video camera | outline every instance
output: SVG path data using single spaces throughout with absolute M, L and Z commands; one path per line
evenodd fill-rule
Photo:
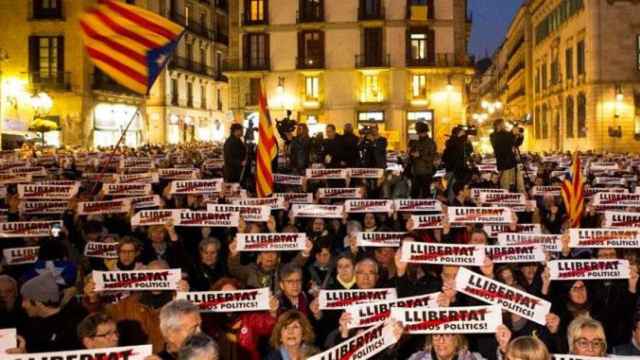
M 474 126 L 466 126 L 460 125 L 456 127 L 460 130 L 463 130 L 467 136 L 477 136 L 478 132 L 477 133 L 477 128 Z

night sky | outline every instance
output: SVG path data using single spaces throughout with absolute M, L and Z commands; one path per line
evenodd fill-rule
M 505 34 L 510 23 L 518 9 L 524 0 L 469 0 L 469 7 L 473 17 L 472 31 L 469 48 L 470 53 L 474 55 L 479 59 L 485 57 L 485 49 L 490 57 L 497 47 L 502 43 Z

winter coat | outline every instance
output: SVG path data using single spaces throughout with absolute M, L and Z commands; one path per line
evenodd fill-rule
M 434 163 L 436 156 L 436 143 L 429 137 L 411 141 L 409 145 L 410 149 L 410 152 L 418 152 L 418 157 L 411 157 L 411 168 L 413 176 L 424 176 L 433 175 L 435 171 Z

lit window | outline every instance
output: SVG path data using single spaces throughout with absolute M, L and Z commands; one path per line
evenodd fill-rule
M 369 123 L 373 123 L 384 122 L 384 112 L 359 112 L 358 115 L 358 122 Z
M 413 98 L 426 98 L 426 75 L 413 75 L 412 80 L 412 94 Z
M 264 20 L 264 5 L 265 5 L 263 0 L 251 0 L 250 5 L 250 20 L 253 21 L 260 21 Z
M 378 75 L 364 75 L 363 80 L 363 91 L 362 102 L 378 102 L 382 100 Z
M 415 33 L 410 35 L 412 54 L 411 59 L 416 60 L 425 60 L 427 57 L 427 35 L 424 33 Z
M 319 96 L 319 77 L 315 76 L 308 76 L 306 77 L 305 78 L 305 91 L 306 99 L 309 100 L 317 100 Z

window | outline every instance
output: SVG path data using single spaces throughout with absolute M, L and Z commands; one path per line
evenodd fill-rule
M 204 12 L 200 13 L 200 24 L 203 28 L 207 29 L 208 28 L 207 19 L 207 13 L 203 11 Z
M 178 105 L 178 83 L 177 79 L 171 79 L 171 105 Z
M 409 66 L 425 66 L 432 65 L 435 61 L 435 32 L 431 29 L 427 27 L 421 27 L 417 28 L 410 28 L 407 30 L 406 49 L 406 61 Z
M 33 0 L 33 19 L 51 19 L 62 18 L 62 10 L 63 0 Z
M 427 97 L 426 75 L 413 75 L 412 78 L 412 94 L 413 98 L 419 98 L 423 99 Z
M 307 100 L 316 101 L 318 100 L 319 96 L 319 77 L 315 76 L 308 76 L 306 77 L 305 78 L 305 95 Z
M 573 79 L 573 48 L 567 48 L 565 51 L 565 68 L 566 78 L 569 79 Z
M 536 68 L 535 83 L 535 92 L 538 93 L 540 92 L 540 68 L 538 68 L 540 67 Z
M 547 85 L 548 85 L 547 81 L 548 77 L 547 70 L 547 65 L 548 64 L 544 63 L 541 68 L 542 82 L 542 89 L 545 90 L 547 89 Z
M 363 83 L 362 102 L 378 102 L 382 101 L 382 95 L 380 87 L 380 80 L 378 74 L 373 74 L 369 75 L 363 75 Z
M 207 64 L 206 55 L 206 51 L 202 46 L 200 49 L 200 62 L 203 66 Z
M 368 66 L 382 66 L 383 50 L 383 32 L 382 28 L 365 28 L 363 31 L 363 41 L 364 63 L 363 65 Z
M 432 136 L 434 127 L 434 114 L 433 110 L 425 110 L 427 111 L 409 112 L 407 114 L 407 132 L 410 140 L 414 140 L 419 139 L 415 129 L 415 124 L 418 122 L 423 122 L 429 125 L 429 136 Z
M 577 115 L 578 137 L 582 138 L 586 137 L 587 133 L 586 122 L 586 96 L 582 93 L 580 93 L 577 98 Z
M 245 52 L 244 54 L 245 66 L 247 70 L 266 70 L 269 66 L 269 38 L 267 34 L 259 33 L 251 33 L 245 35 Z
M 584 8 L 583 0 L 563 0 L 536 26 L 535 30 L 536 38 L 535 36 L 536 45 L 540 43 L 548 37 L 552 33 L 558 29 L 570 18 Z
M 541 126 L 540 128 L 541 122 L 541 115 L 540 108 L 538 105 L 535 109 L 534 121 L 535 133 L 535 139 L 540 139 L 541 137 Z
M 298 54 L 298 68 L 320 68 L 324 67 L 324 33 L 319 31 L 303 31 L 299 33 Z
M 427 56 L 427 34 L 411 34 L 410 38 L 411 40 L 411 58 L 415 60 L 425 60 Z
M 582 40 L 577 43 L 577 71 L 578 75 L 584 75 L 585 73 L 585 44 L 584 40 Z
M 57 85 L 66 85 L 68 79 L 65 80 L 64 67 L 64 39 L 62 36 L 54 37 L 41 37 L 33 36 L 29 38 L 29 65 L 30 79 L 33 83 Z
M 359 9 L 359 19 L 362 20 L 380 19 L 383 18 L 382 7 L 381 0 L 360 0 Z
M 379 123 L 384 122 L 385 118 L 384 112 L 380 111 L 381 112 L 358 112 L 358 122 L 363 123 Z
M 558 58 L 556 57 L 551 64 L 551 69 L 550 67 L 551 73 L 551 85 L 556 85 L 560 83 L 560 66 Z
M 548 137 L 548 130 L 549 110 L 547 104 L 543 105 L 541 131 L 542 131 L 541 138 L 543 139 L 547 139 Z
M 299 5 L 299 21 L 303 22 L 322 21 L 324 17 L 324 0 L 300 0 Z
M 55 37 L 40 37 L 39 40 L 39 50 L 38 54 L 39 60 L 39 66 L 38 70 L 41 78 L 51 78 L 57 76 L 58 62 L 58 39 Z
M 252 106 L 258 105 L 258 101 L 259 97 L 261 81 L 257 78 L 253 78 L 251 79 L 250 80 L 250 92 L 247 96 L 247 105 Z
M 216 69 L 219 73 L 223 71 L 223 56 L 222 52 L 218 52 L 220 51 L 216 52 Z
M 407 0 L 407 15 L 408 19 L 416 21 L 425 21 L 429 19 L 432 19 L 435 12 L 433 6 L 435 1 L 431 0 Z
M 245 22 L 249 24 L 254 23 L 258 24 L 267 22 L 268 2 L 265 0 L 245 0 Z
M 187 85 L 187 107 L 193 107 L 193 84 L 190 82 L 188 82 Z
M 640 70 L 640 34 L 638 34 L 637 37 L 637 69 Z
M 223 102 L 221 89 L 217 89 L 216 91 L 217 103 L 217 110 L 219 111 L 223 111 Z
M 201 104 L 200 104 L 202 109 L 206 109 L 207 108 L 206 104 L 207 100 L 206 91 L 206 87 L 205 85 L 201 85 L 201 101 L 200 99 Z
M 565 128 L 567 138 L 573 138 L 574 136 L 574 102 L 573 98 L 569 96 L 566 100 L 566 110 L 565 108 L 566 114 L 566 121 L 565 125 L 566 129 Z
M 193 44 L 191 43 L 187 43 L 185 47 L 187 61 L 190 63 L 193 61 Z

